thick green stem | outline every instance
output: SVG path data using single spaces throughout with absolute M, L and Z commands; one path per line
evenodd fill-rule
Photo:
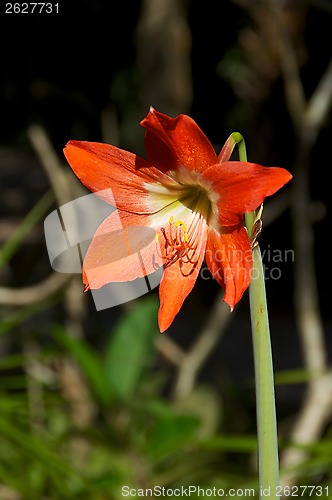
M 249 290 L 250 307 L 255 373 L 257 420 L 259 475 L 259 498 L 278 499 L 279 471 L 278 448 L 275 402 L 273 369 L 269 325 L 266 297 L 264 273 L 260 249 L 257 244 L 253 250 L 253 260 L 252 279 Z M 244 140 L 240 134 L 236 133 L 230 137 L 238 145 L 240 161 L 247 161 L 247 157 Z M 250 239 L 255 221 L 255 212 L 245 214 L 245 222 Z
M 259 475 L 260 490 L 270 488 L 270 493 L 269 498 L 277 498 L 276 493 L 276 489 L 279 483 L 278 447 L 274 389 L 274 384 L 272 358 L 268 316 L 266 298 L 263 266 L 259 246 L 257 245 L 253 252 L 253 278 L 249 290 L 252 332 L 253 336 L 253 345 L 255 368 L 258 439 Z M 262 495 L 262 491 L 260 491 L 260 498 Z

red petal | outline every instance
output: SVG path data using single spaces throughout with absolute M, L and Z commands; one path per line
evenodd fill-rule
M 165 331 L 172 323 L 176 315 L 181 308 L 185 299 L 191 291 L 194 286 L 204 258 L 207 235 L 207 230 L 199 232 L 196 243 L 197 245 L 196 252 L 190 258 L 190 262 L 185 258 L 180 258 L 168 266 L 165 267 L 159 290 L 160 300 L 160 307 L 158 317 L 159 327 L 161 332 Z
M 219 195 L 218 208 L 220 225 L 230 225 L 231 213 L 240 214 L 254 210 L 263 203 L 265 197 L 273 194 L 277 191 L 293 177 L 287 170 L 276 167 L 264 167 L 256 164 L 236 161 L 217 164 L 210 168 L 202 174 L 202 178 L 210 182 L 213 188 Z
M 252 254 L 251 245 L 246 230 L 243 225 L 229 231 L 219 234 L 214 230 L 209 231 L 206 254 L 206 262 L 213 276 L 225 290 L 225 294 L 223 300 L 233 309 L 236 304 L 241 298 L 244 292 L 248 287 L 250 283 L 252 271 Z
M 137 278 L 145 276 L 153 272 L 163 264 L 156 238 L 156 232 L 149 227 L 149 216 L 139 216 L 119 211 L 115 211 L 100 225 L 94 236 L 84 259 L 83 268 L 83 281 L 86 286 L 86 290 L 99 288 L 110 282 L 122 282 L 131 281 Z
M 213 147 L 210 142 L 198 126 L 195 121 L 188 116 L 182 114 L 174 118 L 172 118 L 151 108 L 147 116 L 141 121 L 141 125 L 146 128 L 145 144 L 148 160 L 149 162 L 163 171 L 176 170 L 181 166 L 199 172 L 216 163 L 217 157 Z
M 155 207 L 146 206 L 144 200 L 148 193 L 145 187 L 145 183 L 156 183 L 160 186 L 160 181 L 168 178 L 160 171 L 152 167 L 143 159 L 131 153 L 107 144 L 79 141 L 70 141 L 64 149 L 64 153 L 73 171 L 84 185 L 90 190 L 94 192 L 102 199 L 108 203 L 122 209 L 132 212 L 148 213 Z M 155 206 L 156 211 L 163 207 Z

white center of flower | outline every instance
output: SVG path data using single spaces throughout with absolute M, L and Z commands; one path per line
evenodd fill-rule
M 218 229 L 217 214 L 217 204 L 219 197 L 213 190 L 211 185 L 195 172 L 189 172 L 185 169 L 168 172 L 168 178 L 161 183 L 151 183 L 145 185 L 148 195 L 145 201 L 150 210 L 151 225 L 157 230 L 156 240 L 163 249 L 162 253 L 165 260 L 165 265 L 169 265 L 176 261 L 180 261 L 182 272 L 191 273 L 198 263 L 206 241 L 207 226 Z
M 219 197 L 217 193 L 213 191 L 212 186 L 206 181 L 201 179 L 201 176 L 196 172 L 190 172 L 185 168 L 175 171 L 168 172 L 169 181 L 158 184 L 146 184 L 145 187 L 149 193 L 147 202 L 151 207 L 151 212 L 158 212 L 158 218 L 165 216 L 165 223 L 172 216 L 176 221 L 183 220 L 188 223 L 187 219 L 189 210 L 192 216 L 196 215 L 195 219 L 202 217 L 205 223 L 213 227 L 218 228 L 217 217 L 217 204 Z

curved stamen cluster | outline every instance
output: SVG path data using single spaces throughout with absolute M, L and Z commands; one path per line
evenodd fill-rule
M 191 274 L 195 269 L 199 261 L 201 252 L 204 251 L 202 243 L 206 241 L 204 236 L 211 221 L 213 212 L 211 200 L 208 191 L 198 183 L 196 179 L 191 179 L 191 184 L 188 184 L 188 179 L 184 179 L 186 183 L 178 183 L 176 199 L 167 205 L 168 211 L 172 210 L 174 215 L 169 218 L 168 223 L 159 226 L 159 236 L 157 235 L 157 240 L 161 246 L 160 250 L 163 257 L 165 268 L 178 261 L 180 270 L 183 276 Z M 158 239 L 162 236 L 161 241 Z
M 163 257 L 167 261 L 163 264 L 167 267 L 179 260 L 179 265 L 182 275 L 190 275 L 196 267 L 202 250 L 202 235 L 205 230 L 206 223 L 205 219 L 201 213 L 191 211 L 188 223 L 187 224 L 180 220 L 173 221 L 175 217 L 171 216 L 166 227 L 159 227 L 163 237 L 162 245 L 164 246 Z M 157 234 L 157 241 L 159 239 Z
M 171 216 L 168 224 L 168 228 L 162 227 L 161 226 L 160 230 L 163 235 L 164 239 L 165 251 L 165 256 L 167 260 L 166 265 L 169 265 L 176 260 L 185 258 L 185 256 L 187 257 L 186 262 L 190 262 L 194 263 L 189 256 L 189 250 L 195 250 L 195 245 L 193 245 L 194 241 L 190 242 L 189 237 L 187 230 L 186 224 L 182 221 L 178 219 L 175 223 L 173 218 L 175 217 Z

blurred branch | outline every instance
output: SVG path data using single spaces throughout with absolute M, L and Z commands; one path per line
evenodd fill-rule
M 191 49 L 191 34 L 187 19 L 187 2 L 182 0 L 143 0 L 142 3 L 137 36 L 137 65 L 141 75 L 142 82 L 141 99 L 144 104 L 148 103 L 172 115 L 189 109 L 192 102 L 192 85 L 190 53 Z
M 58 291 L 71 279 L 72 275 L 70 274 L 64 274 L 55 272 L 36 285 L 18 288 L 12 288 L 0 287 L 0 303 L 5 305 L 18 306 L 28 305 L 39 302 L 41 299 L 45 299 Z
M 293 122 L 295 132 L 301 129 L 302 121 L 306 106 L 306 102 L 305 95 L 299 71 L 299 66 L 293 44 L 289 35 L 282 16 L 282 5 L 279 0 L 269 0 L 271 6 L 272 14 L 276 24 L 278 32 L 280 44 L 280 49 L 281 65 L 283 74 L 285 93 L 290 115 Z
M 332 63 L 330 63 L 308 103 L 306 102 L 302 83 L 294 49 L 281 16 L 281 7 L 278 2 L 270 0 L 270 5 L 278 27 L 280 39 L 280 49 L 286 98 L 291 119 L 292 119 L 297 139 L 297 157 L 295 165 L 291 206 L 293 222 L 293 238 L 296 258 L 294 264 L 294 294 L 296 318 L 301 338 L 305 365 L 311 377 L 302 409 L 295 423 L 290 436 L 292 442 L 300 444 L 312 442 L 318 438 L 331 412 L 332 394 L 330 376 L 322 377 L 327 367 L 326 348 L 322 320 L 320 316 L 314 257 L 314 240 L 313 221 L 309 214 L 310 204 L 310 181 L 309 176 L 310 154 L 331 107 L 332 101 Z M 285 451 L 282 457 L 282 467 L 294 468 L 307 458 L 307 451 L 290 449 Z M 292 485 L 296 480 L 296 471 L 283 477 L 283 485 Z
M 178 373 L 173 392 L 175 399 L 182 399 L 192 391 L 198 374 L 203 365 L 219 341 L 227 326 L 232 317 L 227 304 L 222 301 L 223 291 L 217 297 L 210 315 L 206 324 L 188 352 L 185 354 L 179 367 Z
M 66 204 L 72 199 L 72 194 L 71 185 L 64 171 L 56 153 L 44 129 L 38 125 L 31 125 L 27 131 L 28 136 L 35 151 L 47 175 L 52 188 L 54 192 L 59 206 Z
M 65 292 L 65 306 L 67 314 L 67 318 L 66 325 L 68 330 L 72 333 L 75 338 L 82 338 L 84 334 L 83 322 L 85 315 L 85 306 L 84 295 L 82 292 L 83 287 L 81 275 L 77 274 L 72 277 L 67 286 Z
M 38 362 L 39 348 L 38 344 L 31 340 L 26 339 L 24 343 L 24 362 L 26 375 L 29 413 L 30 425 L 32 432 L 41 433 L 45 430 L 45 415 L 44 390 L 41 382 L 34 377 L 34 373 L 39 369 Z
M 291 44 L 287 40 L 287 32 L 281 23 L 279 10 L 275 8 L 274 12 L 279 24 L 281 44 L 281 55 L 284 62 L 284 79 L 289 110 L 295 127 L 300 132 L 297 147 L 297 159 L 294 174 L 292 206 L 294 242 L 296 257 L 294 265 L 295 271 L 295 297 L 297 317 L 301 332 L 307 368 L 315 372 L 322 371 L 326 368 L 325 346 L 323 329 L 319 311 L 314 260 L 314 237 L 311 217 L 309 217 L 308 210 L 310 203 L 309 176 L 309 154 L 312 147 L 329 109 L 332 96 L 332 66 L 330 65 L 308 104 L 303 108 L 303 89 Z M 295 89 L 301 95 L 293 101 Z M 299 103 L 295 110 L 294 103 Z M 296 86 L 292 85 L 296 80 Z M 321 107 L 324 102 L 325 108 Z M 287 71 L 291 67 L 291 71 Z
M 291 434 L 291 441 L 297 444 L 306 445 L 316 442 L 318 438 L 322 435 L 326 423 L 330 418 L 331 413 L 332 391 L 332 374 L 329 373 L 324 376 L 316 380 L 311 382 L 308 389 L 305 402 L 297 418 L 296 423 Z M 282 466 L 285 471 L 282 478 L 282 485 L 293 485 L 296 479 L 297 473 L 294 467 L 301 465 L 308 457 L 308 451 L 304 449 L 291 447 L 284 452 L 282 459 Z
M 33 146 L 49 179 L 51 185 L 55 194 L 59 207 L 69 202 L 73 199 L 75 186 L 72 185 L 69 178 L 64 171 L 56 153 L 44 129 L 37 125 L 31 125 L 28 129 L 28 135 Z M 78 290 L 78 280 L 74 278 L 70 280 L 66 289 L 66 298 L 65 302 L 68 316 L 68 329 L 76 334 L 76 336 L 81 337 L 83 333 L 82 322 L 82 318 L 84 314 L 83 299 L 82 289 L 80 280 L 80 290 Z
M 36 152 L 47 175 L 59 206 L 68 203 L 72 198 L 72 193 L 69 180 L 63 170 L 61 164 L 47 135 L 43 128 L 37 125 L 32 125 L 27 129 L 28 136 Z M 59 290 L 72 278 L 71 274 L 63 274 L 55 272 L 39 283 L 31 286 L 18 288 L 12 288 L 0 287 L 0 303 L 7 305 L 18 306 L 33 304 L 41 300 L 41 298 L 45 299 Z M 52 198 L 48 192 L 26 217 L 20 227 L 2 248 L 1 258 L 10 257 L 20 241 L 21 241 L 33 224 L 37 222 L 50 205 Z
M 93 400 L 90 394 L 85 380 L 79 368 L 75 362 L 67 356 L 63 356 L 58 363 L 57 369 L 58 377 L 62 392 L 65 398 L 69 403 L 72 421 L 74 425 L 77 429 L 83 430 L 89 427 L 94 418 L 96 412 L 96 408 Z M 70 440 L 70 453 L 72 457 L 72 461 L 78 469 L 84 468 L 88 456 L 91 448 L 89 440 L 85 436 L 73 435 Z
M 185 352 L 169 337 L 165 335 L 156 337 L 155 346 L 156 348 L 162 356 L 176 366 L 181 366 L 182 363 L 186 356 Z
M 91 397 L 86 383 L 76 363 L 67 357 L 62 357 L 59 361 L 57 369 L 59 380 L 64 396 L 71 406 L 72 416 L 73 421 L 76 426 L 81 429 L 86 428 L 92 420 L 96 410 L 94 403 Z
M 331 59 L 327 68 L 309 101 L 305 115 L 304 125 L 307 130 L 311 130 L 314 134 L 312 138 L 313 142 L 317 138 L 317 134 L 325 122 L 329 112 L 330 112 L 332 101 L 332 59 Z

